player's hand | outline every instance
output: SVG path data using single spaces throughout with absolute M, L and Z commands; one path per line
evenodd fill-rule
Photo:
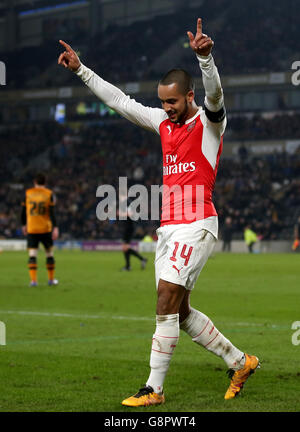
M 27 229 L 26 225 L 23 225 L 22 228 L 22 232 L 25 237 L 27 234 Z
M 52 233 L 52 239 L 53 241 L 57 240 L 57 239 L 59 236 L 59 231 L 58 227 L 54 227 Z
M 211 53 L 214 43 L 211 38 L 207 36 L 208 35 L 202 33 L 202 19 L 198 17 L 197 24 L 197 31 L 195 37 L 192 32 L 188 31 L 187 34 L 189 38 L 190 44 L 190 46 L 196 54 L 203 56 L 207 56 Z
M 74 72 L 79 68 L 81 63 L 80 62 L 79 58 L 74 50 L 65 42 L 59 39 L 59 43 L 64 46 L 65 50 L 63 53 L 61 53 L 58 59 L 58 64 L 59 64 L 70 70 Z

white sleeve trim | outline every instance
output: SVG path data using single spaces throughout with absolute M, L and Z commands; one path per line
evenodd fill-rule
M 164 121 L 167 117 L 167 116 L 163 109 L 147 107 L 137 102 L 129 96 L 125 94 L 118 88 L 104 80 L 91 70 L 82 64 L 81 64 L 78 70 L 75 72 L 97 97 L 103 101 L 104 103 L 124 117 L 135 124 L 148 130 L 155 132 L 159 135 L 159 127 L 162 121 Z
M 226 116 L 223 121 L 218 123 L 213 123 L 208 120 L 206 116 L 204 110 L 200 116 L 203 125 L 202 148 L 202 152 L 205 157 L 214 170 L 215 168 L 218 154 L 221 142 L 221 138 L 225 130 L 226 124 Z

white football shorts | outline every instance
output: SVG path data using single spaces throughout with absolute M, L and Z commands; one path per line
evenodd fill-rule
M 217 240 L 214 235 L 195 222 L 190 224 L 180 224 L 166 225 L 157 229 L 158 240 L 156 249 L 155 264 L 156 288 L 160 279 L 180 285 L 184 286 L 187 290 L 192 290 L 199 276 L 202 269 L 213 250 Z

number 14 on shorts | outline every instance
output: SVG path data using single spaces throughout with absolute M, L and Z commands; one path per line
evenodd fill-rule
M 176 262 L 177 260 L 178 255 L 179 251 L 178 253 L 179 248 L 181 250 L 180 255 L 180 257 L 184 259 L 184 266 L 187 266 L 191 256 L 193 249 L 193 248 L 191 245 L 188 250 L 187 252 L 187 250 L 188 246 L 185 244 L 181 245 L 180 243 L 175 241 L 174 244 L 174 248 L 172 256 L 170 258 L 171 261 Z

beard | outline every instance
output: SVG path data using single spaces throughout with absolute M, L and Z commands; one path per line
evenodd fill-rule
M 169 120 L 173 123 L 179 123 L 183 124 L 184 123 L 187 116 L 188 110 L 188 104 L 186 100 L 185 99 L 185 104 L 184 108 L 181 113 L 178 114 L 176 119 L 172 120 L 172 119 Z

